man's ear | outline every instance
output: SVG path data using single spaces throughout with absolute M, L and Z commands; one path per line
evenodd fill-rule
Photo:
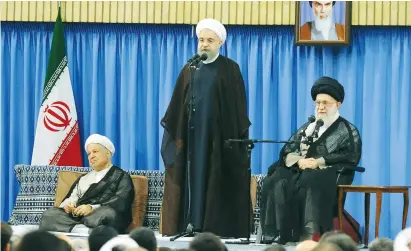
M 221 47 L 223 43 L 221 39 L 220 39 L 218 43 L 219 43 L 219 47 L 218 45 L 219 49 Z
M 337 102 L 337 109 L 339 109 L 342 103 L 341 102 Z

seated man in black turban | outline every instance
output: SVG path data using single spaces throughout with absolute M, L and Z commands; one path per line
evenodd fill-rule
M 332 229 L 332 222 L 334 214 L 334 207 L 337 201 L 337 185 L 344 184 L 351 184 L 354 175 L 339 175 L 338 170 L 346 169 L 351 166 L 355 166 L 360 162 L 362 142 L 357 128 L 345 119 L 340 116 L 338 111 L 344 99 L 344 88 L 337 80 L 327 77 L 321 77 L 314 84 L 311 90 L 311 96 L 315 103 L 315 112 L 316 122 L 308 122 L 300 127 L 290 140 L 297 142 L 286 144 L 281 150 L 279 158 L 269 169 L 267 177 L 263 180 L 260 217 L 264 243 L 276 241 L 281 243 L 311 239 L 314 232 L 324 232 Z M 319 119 L 325 123 L 320 127 L 316 126 Z

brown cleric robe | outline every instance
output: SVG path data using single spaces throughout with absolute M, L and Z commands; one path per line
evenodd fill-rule
M 199 155 L 204 156 L 204 164 L 192 161 L 191 170 L 199 175 L 204 175 L 204 186 L 199 191 L 197 183 L 192 190 L 191 200 L 203 200 L 196 204 L 195 210 L 201 209 L 190 214 L 200 215 L 201 223 L 194 227 L 196 231 L 211 232 L 223 237 L 248 237 L 249 205 L 249 184 L 250 166 L 245 145 L 233 144 L 229 147 L 224 146 L 225 139 L 243 139 L 248 138 L 248 129 L 251 124 L 247 115 L 246 97 L 244 84 L 238 64 L 230 59 L 220 55 L 214 62 L 207 65 L 203 65 L 204 69 L 200 68 L 204 77 L 209 80 L 202 80 L 195 76 L 195 85 L 208 85 L 206 91 L 202 91 L 205 87 L 197 87 L 209 104 L 200 107 L 209 107 L 209 111 L 204 120 L 207 124 L 201 126 L 200 133 L 205 132 L 206 135 L 195 135 L 196 139 L 201 139 L 201 148 L 198 143 L 190 146 L 192 152 L 196 153 L 197 159 Z M 162 211 L 162 221 L 161 232 L 165 235 L 174 235 L 186 230 L 187 222 L 187 206 L 186 200 L 188 191 L 187 182 L 187 151 L 188 135 L 190 135 L 190 142 L 193 142 L 191 138 L 194 134 L 188 131 L 189 103 L 193 94 L 191 88 L 190 80 L 192 76 L 189 69 L 186 65 L 179 74 L 170 103 L 161 124 L 165 128 L 161 151 L 166 170 Z M 203 188 L 203 196 L 192 196 L 201 193 Z M 205 113 L 197 110 L 195 115 Z M 203 178 L 194 176 L 194 180 Z M 205 97 L 204 92 L 210 92 Z M 204 130 L 204 126 L 210 129 Z

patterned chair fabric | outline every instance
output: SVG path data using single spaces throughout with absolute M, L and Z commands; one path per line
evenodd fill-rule
M 88 168 L 64 166 L 42 166 L 20 165 L 16 165 L 14 168 L 16 176 L 20 186 L 20 188 L 13 211 L 9 220 L 9 223 L 13 225 L 37 225 L 41 222 L 42 213 L 48 208 L 53 207 L 55 198 L 56 189 L 58 178 L 58 173 L 60 170 L 73 171 L 86 171 Z
M 8 222 L 13 225 L 39 225 L 43 212 L 54 205 L 59 170 L 82 172 L 90 170 L 87 168 L 64 166 L 43 166 L 17 165 L 14 167 L 17 179 L 20 185 L 20 188 L 12 214 Z M 143 225 L 148 227 L 154 230 L 158 230 L 160 222 L 160 214 L 163 195 L 164 179 L 164 172 L 145 170 L 136 170 L 127 172 L 131 175 L 140 175 L 148 178 L 148 198 L 147 209 Z M 252 232 L 256 233 L 259 222 L 259 205 L 261 190 L 261 184 L 265 175 L 253 175 L 257 182 L 257 186 L 256 205 L 254 209 L 254 224 Z

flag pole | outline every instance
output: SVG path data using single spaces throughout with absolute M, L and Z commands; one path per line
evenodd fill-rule
M 54 27 L 52 40 L 43 89 L 43 96 L 38 116 L 31 163 L 33 165 L 82 166 L 82 157 L 78 119 L 73 90 L 70 78 L 67 55 L 65 45 L 64 28 L 61 16 L 61 1 L 57 1 L 58 13 Z

